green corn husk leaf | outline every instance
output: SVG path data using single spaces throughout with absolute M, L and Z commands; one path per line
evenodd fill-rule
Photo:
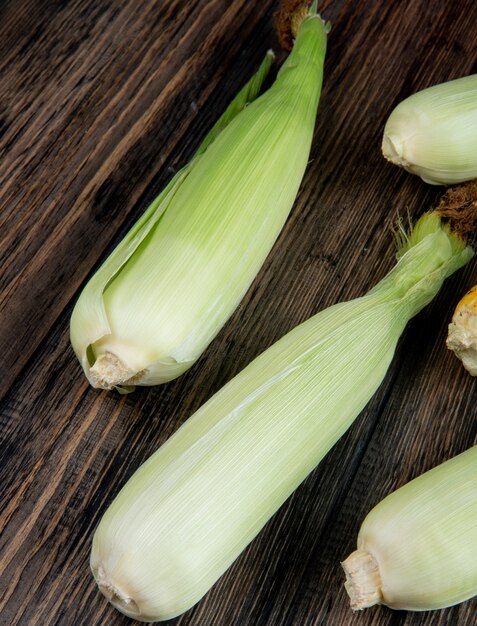
M 396 267 L 364 297 L 330 307 L 294 329 L 256 359 L 197 411 L 128 481 L 102 518 L 93 540 L 91 567 L 101 590 L 120 611 L 143 621 L 168 619 L 184 612 L 202 597 L 353 422 L 379 386 L 389 366 L 399 338 L 408 321 L 437 294 L 445 278 L 469 261 L 473 252 L 432 213 L 422 217 L 410 234 L 402 237 Z
M 477 445 L 450 460 L 418 477 L 385 498 L 365 518 L 358 535 L 358 549 L 342 564 L 347 576 L 346 588 L 350 596 L 352 608 L 361 609 L 380 603 L 393 608 L 419 611 L 438 609 L 454 605 L 477 595 Z
M 450 185 L 468 181 L 477 178 L 477 74 L 434 86 L 416 93 L 401 102 L 392 112 L 385 126 L 382 148 L 385 158 L 410 172 L 419 176 L 427 183 L 439 185 Z
M 317 13 L 309 13 L 301 24 L 294 47 L 272 86 L 259 99 L 255 99 L 270 65 L 271 58 L 268 54 L 261 69 L 216 124 L 191 162 L 178 173 L 86 286 L 74 310 L 71 322 L 71 342 L 92 386 L 107 388 L 157 384 L 176 378 L 195 362 L 235 309 L 265 260 L 291 209 L 307 164 L 321 88 L 326 42 L 326 28 Z

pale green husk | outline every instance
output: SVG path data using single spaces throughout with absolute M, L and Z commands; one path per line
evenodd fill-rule
M 353 608 L 362 608 L 381 603 L 393 608 L 419 611 L 444 608 L 464 601 L 477 595 L 477 445 L 469 450 L 418 477 L 384 499 L 368 514 L 361 527 L 358 538 L 358 549 L 343 564 L 347 577 L 346 585 Z
M 460 183 L 477 178 L 477 74 L 434 86 L 416 93 L 401 102 L 392 112 L 385 126 L 382 148 L 385 158 L 419 176 L 427 183 L 448 185 Z
M 400 245 L 398 265 L 366 296 L 328 308 L 297 327 L 252 362 L 191 417 L 129 480 L 103 517 L 94 537 L 91 564 L 98 585 L 120 611 L 144 621 L 168 619 L 181 613 L 198 601 L 235 559 L 303 479 L 313 469 L 355 419 L 381 383 L 395 351 L 396 344 L 408 320 L 436 295 L 444 279 L 470 259 L 473 252 L 443 227 L 437 214 L 426 214 Z
M 269 54 L 258 74 L 232 104 L 216 125 L 190 163 L 178 173 L 86 286 L 75 307 L 71 322 L 71 342 L 91 384 L 104 388 L 159 384 L 177 377 L 195 362 L 235 309 L 259 270 L 277 237 L 292 207 L 308 161 L 321 87 L 326 46 L 326 28 L 319 16 L 310 14 L 302 23 L 292 52 L 279 72 L 274 84 L 257 100 L 257 94 L 270 65 Z

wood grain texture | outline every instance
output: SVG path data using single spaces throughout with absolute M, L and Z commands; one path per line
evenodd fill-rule
M 110 607 L 97 590 L 87 567 L 92 533 L 109 502 L 132 473 L 199 406 L 252 359 L 291 328 L 325 306 L 363 294 L 393 263 L 393 247 L 390 228 L 397 214 L 417 215 L 437 198 L 438 190 L 382 161 L 379 142 L 386 117 L 397 102 L 419 88 L 477 71 L 477 48 L 474 35 L 477 7 L 474 1 L 406 0 L 400 2 L 329 0 L 320 10 L 333 23 L 311 161 L 293 212 L 266 263 L 236 313 L 194 369 L 172 383 L 121 397 L 89 388 L 68 342 L 68 321 L 81 286 L 178 167 L 186 162 L 208 129 L 257 66 L 267 48 L 277 46 L 271 16 L 276 7 L 272 0 L 256 3 L 243 0 L 167 0 L 9 0 L 0 6 L 0 282 L 1 428 L 0 624 L 118 626 L 133 623 Z M 444 611 L 421 614 L 391 611 L 380 606 L 355 615 L 349 610 L 339 564 L 353 548 L 360 523 L 368 511 L 391 490 L 477 442 L 476 384 L 444 346 L 446 327 L 457 299 L 477 278 L 475 261 L 449 280 L 435 301 L 408 326 L 384 384 L 352 428 L 282 508 L 207 596 L 187 614 L 170 622 L 173 626 L 258 625 L 469 626 L 476 623 L 477 600 Z

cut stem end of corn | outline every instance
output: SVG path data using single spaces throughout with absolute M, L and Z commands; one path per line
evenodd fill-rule
M 384 157 L 390 162 L 404 168 L 408 167 L 409 165 L 408 161 L 403 157 L 404 150 L 403 149 L 403 144 L 400 138 L 394 135 L 390 135 L 384 134 L 383 138 L 382 147 L 382 152 Z
M 135 601 L 116 586 L 112 584 L 107 578 L 104 568 L 100 565 L 95 575 L 96 581 L 100 590 L 113 606 L 123 613 L 132 618 L 139 620 L 141 619 L 141 612 Z
M 128 368 L 117 356 L 110 352 L 105 352 L 98 357 L 93 365 L 89 369 L 89 378 L 91 383 L 94 387 L 107 390 L 111 390 L 118 386 L 129 385 L 134 385 L 137 380 L 146 372 L 136 372 Z
M 345 587 L 350 599 L 351 608 L 355 610 L 360 610 L 380 603 L 382 599 L 381 588 L 382 581 L 377 562 L 372 555 L 362 548 L 360 548 L 355 551 L 341 564 L 344 570 L 346 576 Z

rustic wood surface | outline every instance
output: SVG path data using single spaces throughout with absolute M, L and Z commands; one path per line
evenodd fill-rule
M 333 23 L 311 161 L 293 212 L 267 261 L 236 313 L 196 366 L 175 382 L 124 396 L 90 389 L 68 343 L 68 319 L 82 285 L 179 166 L 186 162 L 210 126 L 254 69 L 268 47 L 277 47 L 272 18 L 275 2 L 239 0 L 7 0 L 0 5 L 0 223 L 1 487 L 2 491 L 1 534 L 0 623 L 7 625 L 126 625 L 132 622 L 111 608 L 96 588 L 87 566 L 92 534 L 110 500 L 136 468 L 206 399 L 276 339 L 323 307 L 363 294 L 393 263 L 391 227 L 397 214 L 418 215 L 441 191 L 384 162 L 379 151 L 384 120 L 398 101 L 419 88 L 477 71 L 477 5 L 474 0 L 323 1 L 321 13 Z M 476 443 L 476 384 L 444 346 L 446 327 L 458 297 L 477 280 L 475 261 L 449 280 L 435 301 L 409 324 L 384 384 L 352 428 L 270 522 L 248 549 L 197 606 L 170 624 L 185 626 L 326 625 L 421 626 L 476 623 L 477 600 L 440 612 L 415 614 L 378 607 L 354 615 L 349 609 L 339 564 L 354 547 L 358 528 L 366 513 L 390 491 L 440 462 Z

